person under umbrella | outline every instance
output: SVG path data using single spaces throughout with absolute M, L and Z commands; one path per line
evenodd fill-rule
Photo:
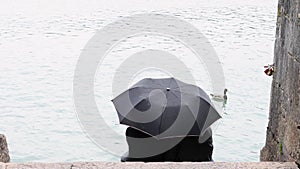
M 196 86 L 182 82 L 174 78 L 153 79 L 149 78 L 140 81 L 124 92 L 112 100 L 117 111 L 120 123 L 130 126 L 126 131 L 126 138 L 129 148 L 128 154 L 121 161 L 142 161 L 147 162 L 170 161 L 211 161 L 213 148 L 212 141 L 212 132 L 209 126 L 221 117 L 213 106 L 207 94 L 200 88 Z
M 126 154 L 121 157 L 121 162 L 131 162 L 129 161 L 135 162 L 139 161 L 146 162 L 166 162 L 164 161 L 180 162 L 187 161 L 194 162 L 213 161 L 212 156 L 213 150 L 213 146 L 212 133 L 210 127 L 202 138 L 202 143 L 198 136 L 187 136 L 181 139 L 176 137 L 172 138 L 167 138 L 159 140 L 143 132 L 138 130 L 131 127 L 128 127 L 126 131 L 126 139 L 128 144 L 129 150 Z M 164 152 L 151 156 L 145 156 L 145 154 L 153 149 L 153 147 L 164 147 L 161 149 L 165 149 L 169 146 L 164 145 L 167 144 L 172 145 L 177 142 L 179 142 L 175 146 Z M 142 143 L 134 140 L 136 137 L 141 139 L 145 138 L 152 139 L 152 141 L 147 141 L 147 143 Z

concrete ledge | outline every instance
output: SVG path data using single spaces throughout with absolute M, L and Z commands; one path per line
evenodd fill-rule
M 148 169 L 206 169 L 298 169 L 297 165 L 293 162 L 283 162 L 285 163 L 277 162 L 213 162 L 191 163 L 187 162 L 177 163 L 168 162 L 162 163 L 146 163 L 136 162 L 128 163 L 106 162 L 77 162 L 73 163 L 16 163 L 0 163 L 0 169 L 141 169 L 139 168 Z

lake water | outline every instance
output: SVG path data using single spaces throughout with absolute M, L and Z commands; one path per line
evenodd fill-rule
M 43 161 L 47 162 L 60 161 L 120 161 L 118 157 L 103 150 L 88 137 L 82 128 L 74 107 L 73 96 L 73 77 L 77 61 L 84 46 L 97 30 L 121 18 L 135 14 L 148 13 L 155 13 L 175 16 L 192 24 L 202 32 L 213 46 L 219 58 L 224 71 L 226 86 L 229 90 L 228 101 L 223 118 L 217 122 L 214 131 L 214 152 L 213 156 L 215 161 L 259 161 L 259 150 L 264 146 L 266 129 L 268 118 L 271 78 L 263 73 L 263 66 L 272 63 L 276 21 L 276 2 L 269 0 L 263 1 L 255 0 L 244 2 L 236 0 L 222 0 L 204 1 L 192 0 L 185 2 L 178 0 L 166 0 L 162 2 L 154 0 L 132 0 L 125 2 L 116 0 L 108 1 L 98 1 L 94 0 L 87 2 L 83 0 L 63 1 L 46 1 L 30 0 L 26 2 L 3 0 L 0 7 L 0 72 L 0 133 L 7 135 L 12 162 Z M 165 50 L 181 58 L 191 53 L 179 43 L 171 41 L 159 36 L 141 37 L 137 36 L 122 42 L 113 49 L 102 62 L 101 71 L 97 71 L 95 82 L 95 95 L 98 107 L 103 113 L 106 123 L 115 131 L 122 135 L 125 127 L 118 124 L 118 120 L 110 99 L 112 99 L 111 88 L 113 73 L 124 58 L 138 51 L 148 49 L 158 49 Z M 202 71 L 201 64 L 189 59 L 185 60 L 198 84 L 209 93 L 212 91 L 207 75 Z M 153 71 L 133 77 L 133 81 L 146 76 L 160 76 L 160 72 Z M 118 145 L 120 140 L 113 138 L 107 138 Z

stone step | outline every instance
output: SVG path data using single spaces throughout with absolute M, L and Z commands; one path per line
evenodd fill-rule
M 293 162 L 206 162 L 196 163 L 186 162 L 176 163 L 172 162 L 156 163 L 152 163 L 132 162 L 128 163 L 112 162 L 76 162 L 74 163 L 0 163 L 0 169 L 142 169 L 140 168 L 147 169 L 298 169 L 297 165 Z

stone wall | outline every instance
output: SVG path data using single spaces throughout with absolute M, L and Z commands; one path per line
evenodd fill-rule
M 7 143 L 6 138 L 4 135 L 0 134 L 0 162 L 8 162 L 10 161 L 9 150 L 8 152 L 8 147 Z
M 300 0 L 279 0 L 278 7 L 278 12 L 276 33 L 275 52 L 274 60 L 275 66 L 275 71 L 273 78 L 271 93 L 269 123 L 267 129 L 266 145 L 261 152 L 261 161 L 296 161 L 300 165 L 300 100 L 299 102 L 300 94 L 300 26 Z

